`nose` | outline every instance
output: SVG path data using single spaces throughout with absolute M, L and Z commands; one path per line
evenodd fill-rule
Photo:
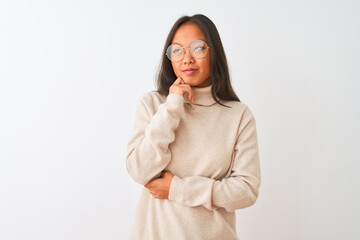
M 185 64 L 192 63 L 196 60 L 194 58 L 190 53 L 190 49 L 188 48 L 184 48 L 184 52 L 183 63 Z

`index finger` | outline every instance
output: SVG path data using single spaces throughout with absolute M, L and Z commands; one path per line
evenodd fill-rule
M 175 81 L 174 83 L 177 84 L 183 84 L 184 82 L 182 78 L 180 77 L 178 77 Z

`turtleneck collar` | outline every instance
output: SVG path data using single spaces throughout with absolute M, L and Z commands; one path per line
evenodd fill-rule
M 206 106 L 210 106 L 216 103 L 216 102 L 213 98 L 211 93 L 212 83 L 211 85 L 204 87 L 195 87 L 193 86 L 191 87 L 194 95 L 194 105 Z M 191 104 L 188 99 L 188 93 L 183 94 L 184 100 L 185 103 L 189 103 Z

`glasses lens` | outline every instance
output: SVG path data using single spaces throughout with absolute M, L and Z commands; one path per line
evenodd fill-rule
M 207 44 L 203 41 L 201 40 L 197 40 L 193 42 L 190 47 L 190 50 L 194 58 L 203 58 L 206 54 L 208 50 Z
M 181 60 L 183 56 L 183 50 L 181 46 L 177 44 L 171 44 L 167 49 L 167 50 L 166 54 L 168 58 L 172 61 L 177 62 Z

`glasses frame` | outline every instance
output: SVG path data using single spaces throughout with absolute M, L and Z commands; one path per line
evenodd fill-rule
M 206 42 L 202 40 L 198 39 L 200 40 L 195 40 L 191 43 L 189 47 L 183 47 L 179 44 L 175 43 L 176 44 L 172 44 L 167 47 L 166 54 L 165 54 L 170 61 L 175 62 L 179 62 L 183 59 L 185 55 L 185 51 L 182 49 L 187 48 L 188 48 L 191 55 L 193 57 L 197 59 L 199 59 L 204 58 L 207 54 L 209 48 L 210 48 Z M 190 50 L 190 46 L 196 42 L 199 42 L 197 41 L 203 42 L 205 44 L 206 48 L 206 52 L 203 57 L 197 57 L 193 56 L 192 52 L 194 52 Z M 182 56 L 180 60 L 176 61 L 172 61 L 169 55 L 168 56 L 169 48 L 176 45 L 178 45 L 182 50 Z

